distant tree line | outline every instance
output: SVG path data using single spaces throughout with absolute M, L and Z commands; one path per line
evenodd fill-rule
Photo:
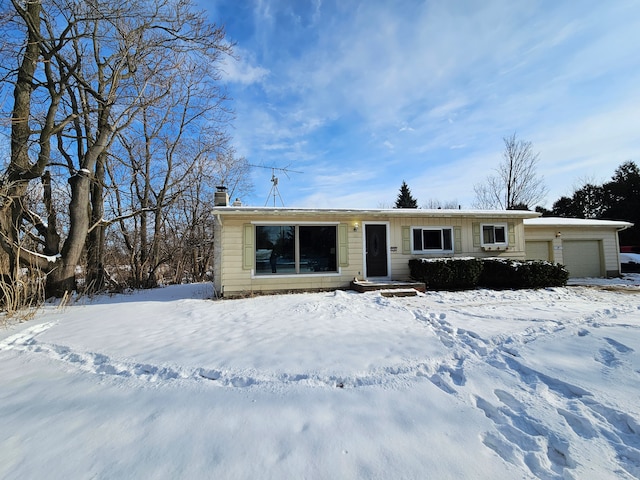
M 395 208 L 413 208 L 436 209 L 456 209 L 460 208 L 457 200 L 445 201 L 444 202 L 437 199 L 430 199 L 420 207 L 418 207 L 418 201 L 412 194 L 410 189 L 405 181 L 403 181 L 400 188 L 394 207 Z
M 544 216 L 552 216 L 573 218 L 622 220 L 634 223 L 633 227 L 620 232 L 619 237 L 622 245 L 640 247 L 640 172 L 637 165 L 632 161 L 626 161 L 617 168 L 611 180 L 600 185 L 589 182 L 574 191 L 571 197 L 564 196 L 557 200 L 550 210 L 539 206 L 535 209 Z M 540 154 L 534 151 L 531 142 L 518 139 L 515 133 L 503 139 L 505 147 L 502 156 L 502 161 L 495 170 L 494 174 L 488 176 L 484 181 L 474 185 L 475 197 L 474 207 L 484 209 L 517 210 L 528 210 L 543 199 L 548 191 L 541 176 L 536 172 Z M 417 208 L 417 200 L 413 197 L 407 184 L 403 181 L 395 204 L 395 208 Z M 432 199 L 424 208 L 456 208 L 455 202 L 442 204 Z
M 535 208 L 545 216 L 571 217 L 575 218 L 621 220 L 634 223 L 634 227 L 620 232 L 619 236 L 621 245 L 640 246 L 640 171 L 634 161 L 627 161 L 620 165 L 616 170 L 611 180 L 600 185 L 592 183 L 587 183 L 576 190 L 570 197 L 564 196 L 557 200 L 550 209 L 539 207 Z
M 563 196 L 554 203 L 551 209 L 536 206 L 536 210 L 546 216 L 593 219 L 595 218 L 627 221 L 635 224 L 632 228 L 621 231 L 619 237 L 622 245 L 640 246 L 640 173 L 636 164 L 632 161 L 628 161 L 619 166 L 610 181 L 602 184 L 587 183 L 576 190 L 571 197 Z M 543 199 L 548 192 L 543 180 L 536 172 L 539 154 L 533 150 L 531 142 L 519 140 L 515 134 L 504 138 L 503 158 L 494 175 L 489 175 L 484 182 L 475 185 L 476 201 L 474 206 L 479 208 L 498 209 L 517 209 L 528 210 Z

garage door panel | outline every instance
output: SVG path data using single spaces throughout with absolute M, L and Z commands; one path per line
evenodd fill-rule
M 594 240 L 577 240 L 573 241 L 563 241 L 563 263 L 567 268 L 571 277 L 577 278 L 584 277 L 598 277 L 602 276 L 602 254 L 600 241 Z
M 526 260 L 537 260 L 550 261 L 550 256 L 551 242 L 547 241 L 525 241 Z

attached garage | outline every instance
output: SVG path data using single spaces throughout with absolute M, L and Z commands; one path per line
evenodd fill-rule
M 570 273 L 570 277 L 604 277 L 603 266 L 602 242 L 597 240 L 562 240 L 563 262 Z
M 620 275 L 620 261 L 618 232 L 634 225 L 628 222 L 587 219 L 540 217 L 524 220 L 526 257 L 530 259 L 547 260 L 565 265 L 569 272 L 571 278 L 598 277 L 614 277 Z

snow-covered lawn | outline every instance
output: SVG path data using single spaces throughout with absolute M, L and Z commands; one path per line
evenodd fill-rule
M 81 300 L 62 309 L 49 304 L 33 320 L 0 331 L 0 478 L 97 479 L 289 479 L 517 479 L 639 479 L 640 475 L 640 275 L 628 276 L 624 288 L 579 285 L 543 290 L 508 291 L 432 292 L 415 297 L 387 298 L 375 293 L 338 292 L 255 297 L 241 300 L 212 301 L 210 285 L 184 285 L 124 295 Z

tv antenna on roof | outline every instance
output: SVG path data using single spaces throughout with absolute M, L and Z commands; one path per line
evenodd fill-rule
M 282 206 L 284 207 L 284 203 L 280 194 L 278 187 L 278 183 L 279 179 L 276 175 L 276 171 L 283 172 L 287 178 L 290 178 L 288 174 L 291 173 L 302 173 L 304 172 L 289 169 L 288 166 L 283 168 L 278 167 L 248 164 L 252 167 L 263 168 L 272 170 L 272 176 L 270 180 L 272 185 L 269 193 L 265 203 L 266 207 L 272 197 L 273 199 L 273 206 L 276 207 L 276 200 L 279 199 Z

